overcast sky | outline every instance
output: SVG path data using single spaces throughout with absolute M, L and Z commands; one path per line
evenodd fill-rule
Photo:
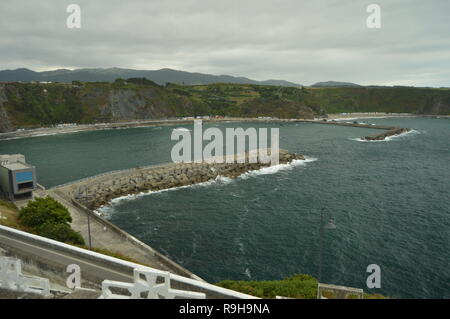
M 18 0 L 10 1 L 2 0 L 0 4 L 0 69 L 29 68 L 37 71 L 62 68 L 111 67 L 143 69 L 171 68 L 186 71 L 250 77 L 257 80 L 282 79 L 307 85 L 320 81 L 332 80 L 353 82 L 361 84 L 433 86 L 450 86 L 450 0 L 371 0 L 128 0 Z M 367 6 L 372 3 L 381 5 L 382 29 L 367 29 Z M 66 8 L 71 2 L 81 6 L 81 29 L 68 29 Z

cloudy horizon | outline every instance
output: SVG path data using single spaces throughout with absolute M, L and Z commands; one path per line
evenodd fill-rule
M 164 68 L 220 75 L 244 76 L 256 80 L 279 79 L 307 85 L 322 81 L 342 81 L 368 85 L 400 85 L 450 87 L 450 23 L 448 17 L 450 6 L 449 0 L 416 1 L 399 0 L 359 1 L 329 0 L 304 1 L 294 0 L 240 0 L 215 1 L 195 0 L 137 0 L 126 2 L 121 1 L 55 0 L 31 1 L 17 0 L 0 4 L 0 69 L 28 68 L 37 71 L 60 69 L 97 68 L 113 67 L 146 70 L 155 70 Z M 382 28 L 370 29 L 366 27 L 367 5 L 377 3 L 381 6 Z M 67 6 L 73 2 L 81 7 L 81 29 L 67 29 Z

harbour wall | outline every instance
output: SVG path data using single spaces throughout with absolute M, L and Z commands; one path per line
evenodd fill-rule
M 219 177 L 225 177 L 234 178 L 250 171 L 257 170 L 269 166 L 269 163 L 249 163 L 247 153 L 245 163 L 210 163 L 206 162 L 196 163 L 172 163 L 113 172 L 86 179 L 56 188 L 60 191 L 64 193 L 75 202 L 88 208 L 94 210 L 108 203 L 113 199 L 124 195 L 137 194 L 142 192 L 163 190 L 177 187 L 197 184 L 213 180 Z M 301 155 L 289 152 L 285 150 L 280 150 L 279 155 L 279 163 L 284 164 L 292 162 L 294 160 L 304 160 L 305 158 Z
M 161 190 L 176 187 L 201 183 L 215 179 L 220 176 L 234 178 L 253 170 L 257 170 L 270 165 L 262 163 L 248 163 L 248 153 L 244 155 L 247 161 L 243 163 L 171 163 L 112 172 L 92 177 L 46 190 L 46 194 L 50 195 L 68 207 L 73 219 L 73 227 L 82 234 L 86 241 L 91 235 L 93 243 L 91 247 L 108 249 L 132 257 L 153 267 L 198 280 L 202 279 L 170 259 L 108 221 L 94 212 L 95 209 L 110 202 L 114 198 L 126 195 L 155 190 Z M 279 157 L 279 164 L 285 164 L 297 160 L 305 160 L 302 155 L 291 153 L 285 150 L 280 150 Z M 90 236 L 86 231 L 90 219 Z
M 385 140 L 387 137 L 399 135 L 410 131 L 412 130 L 408 128 L 404 128 L 393 126 L 380 125 L 366 124 L 358 123 L 357 121 L 351 122 L 343 122 L 323 120 L 322 121 L 314 120 L 315 121 L 307 120 L 300 120 L 297 122 L 303 122 L 319 124 L 341 126 L 346 126 L 364 128 L 384 130 L 385 132 L 378 133 L 369 135 L 362 137 L 363 140 L 372 141 L 376 141 Z

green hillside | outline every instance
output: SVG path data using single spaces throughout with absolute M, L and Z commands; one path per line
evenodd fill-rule
M 149 80 L 136 78 L 125 80 L 119 79 L 112 83 L 102 82 L 75 82 L 71 84 L 55 83 L 0 83 L 0 131 L 4 132 L 23 127 L 36 127 L 61 123 L 84 123 L 111 122 L 141 119 L 156 119 L 203 115 L 213 115 L 247 117 L 269 116 L 283 118 L 311 118 L 319 114 L 349 112 L 392 112 L 446 115 L 450 114 L 450 89 L 442 89 L 398 87 L 321 88 L 302 88 L 245 84 L 216 84 L 191 86 L 174 84 L 161 86 Z

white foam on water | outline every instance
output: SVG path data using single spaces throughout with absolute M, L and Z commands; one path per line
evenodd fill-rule
M 245 274 L 250 280 L 252 277 L 252 276 L 249 268 L 246 268 L 245 270 Z
M 114 206 L 120 205 L 121 203 L 134 200 L 150 195 L 171 191 L 187 188 L 192 188 L 209 186 L 215 184 L 222 184 L 222 185 L 231 183 L 234 179 L 223 176 L 218 175 L 215 179 L 200 183 L 196 184 L 180 186 L 161 190 L 141 192 L 136 194 L 129 194 L 125 195 L 112 199 L 109 203 L 98 208 L 98 209 L 93 212 L 101 216 L 110 214 L 112 211 Z
M 190 129 L 182 128 L 177 128 L 173 130 L 175 131 L 179 131 L 190 132 L 191 130 Z
M 12 137 L 10 138 L 6 138 L 0 139 L 0 141 L 12 140 L 24 138 L 25 137 Z
M 10 140 L 21 139 L 37 137 L 51 136 L 67 134 L 82 132 L 86 131 L 82 129 L 79 130 L 67 131 L 48 132 L 44 133 L 30 133 L 30 135 L 18 136 L 7 138 L 0 139 L 1 140 Z
M 412 135 L 421 134 L 421 132 L 416 130 L 410 130 L 410 131 L 396 135 L 391 136 L 387 137 L 383 140 L 366 140 L 362 138 L 349 138 L 349 140 L 351 140 L 361 142 L 386 142 L 396 140 L 400 138 L 401 138 Z
M 212 185 L 225 185 L 232 182 L 233 178 L 218 175 L 215 179 L 196 184 L 180 186 L 156 191 L 149 191 L 125 195 L 113 199 L 107 204 L 102 206 L 93 212 L 101 216 L 108 215 L 114 211 L 113 207 L 125 202 L 138 199 L 150 195 L 187 188 L 191 188 L 204 187 Z M 245 179 L 251 176 L 255 176 L 273 174 L 283 170 L 290 170 L 297 166 L 302 166 L 307 164 L 305 163 L 313 162 L 317 160 L 316 158 L 305 158 L 305 160 L 295 160 L 288 164 L 281 164 L 263 168 L 259 170 L 251 171 L 238 176 L 238 178 Z
M 248 172 L 241 175 L 237 178 L 246 179 L 249 177 L 254 176 L 265 175 L 274 174 L 280 171 L 286 170 L 290 170 L 297 166 L 302 166 L 307 164 L 305 163 L 313 162 L 317 160 L 317 158 L 305 158 L 305 160 L 294 160 L 290 163 L 286 164 L 280 164 L 272 166 L 261 168 L 261 169 Z
M 354 121 L 362 119 L 379 119 L 392 118 L 392 115 L 391 117 L 387 116 L 375 116 L 369 117 L 371 116 L 364 117 L 366 116 L 362 116 L 360 117 L 342 118 L 335 118 L 327 120 L 329 121 L 329 122 L 334 120 L 335 121 L 340 121 L 338 122 L 344 121 Z M 349 122 L 351 123 L 353 122 Z M 360 124 L 362 124 L 361 122 Z

